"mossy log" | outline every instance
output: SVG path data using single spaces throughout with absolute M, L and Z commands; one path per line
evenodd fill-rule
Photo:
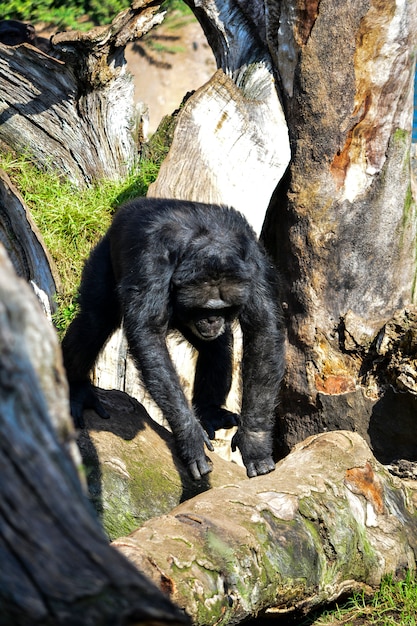
M 115 625 L 130 623 L 151 624 L 185 624 L 188 620 L 158 589 L 135 569 L 124 557 L 109 545 L 88 501 L 76 470 L 79 459 L 68 409 L 67 387 L 57 338 L 30 288 L 14 272 L 3 248 L 0 244 L 0 551 L 1 557 L 0 580 L 0 624 L 4 626 Z
M 176 454 L 173 436 L 167 429 L 153 420 L 139 402 L 122 391 L 99 391 L 99 397 L 111 417 L 107 420 L 100 419 L 94 411 L 85 411 L 86 430 L 80 431 L 77 439 L 85 469 L 90 497 L 100 518 L 105 531 L 111 540 L 135 530 L 149 519 L 168 513 L 181 502 L 209 489 L 245 479 L 246 472 L 243 466 L 225 460 L 215 453 L 209 453 L 213 468 L 212 473 L 197 482 L 191 479 L 185 467 Z M 212 441 L 216 451 L 224 444 L 221 438 Z
M 361 587 L 376 587 L 387 572 L 401 576 L 406 569 L 416 567 L 417 533 L 417 513 L 411 496 L 400 480 L 392 476 L 376 461 L 367 445 L 359 435 L 344 430 L 313 436 L 297 446 L 269 475 L 228 484 L 201 494 L 175 508 L 171 513 L 149 521 L 131 535 L 116 540 L 113 544 L 190 615 L 195 625 L 233 625 L 248 617 L 260 614 L 280 615 L 306 611 Z

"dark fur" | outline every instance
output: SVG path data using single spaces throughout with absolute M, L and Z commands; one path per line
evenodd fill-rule
M 213 439 L 216 428 L 233 426 L 238 420 L 238 430 L 232 443 L 239 448 L 249 477 L 267 473 L 275 468 L 272 458 L 272 434 L 274 411 L 284 367 L 284 337 L 275 272 L 250 227 L 242 215 L 230 208 L 184 201 L 156 199 L 137 199 L 119 209 L 108 232 L 93 251 L 85 266 L 79 293 L 80 311 L 69 328 L 63 342 L 64 359 L 71 390 L 71 408 L 76 424 L 82 426 L 83 408 L 92 407 L 103 417 L 108 416 L 96 398 L 88 376 L 107 338 L 123 322 L 131 354 L 147 388 L 161 409 L 173 432 L 180 457 L 196 480 L 211 470 L 204 449 L 204 444 L 213 449 L 207 434 Z M 178 329 L 198 352 L 193 398 L 193 408 L 189 407 L 166 347 L 166 336 L 170 329 Z M 241 416 L 236 416 L 223 408 L 231 383 L 232 321 L 238 318 L 243 334 L 242 389 L 243 393 Z

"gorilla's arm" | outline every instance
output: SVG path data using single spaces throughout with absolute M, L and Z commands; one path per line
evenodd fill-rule
M 242 403 L 240 424 L 233 441 L 233 448 L 239 447 L 249 477 L 267 473 L 273 470 L 275 465 L 272 457 L 274 417 L 279 387 L 284 373 L 285 361 L 285 332 L 279 302 L 278 290 L 274 288 L 274 277 L 265 280 L 261 279 L 257 284 L 240 318 L 243 338 L 242 385 Z
M 152 279 L 153 285 L 148 284 L 146 299 L 136 288 L 130 289 L 124 303 L 124 327 L 130 351 L 147 389 L 159 407 L 170 426 L 175 439 L 177 451 L 193 478 L 198 480 L 212 469 L 204 449 L 204 443 L 213 452 L 213 447 L 206 433 L 196 418 L 186 398 L 166 346 L 168 304 L 164 296 L 164 285 Z
M 184 335 L 198 352 L 196 364 L 193 392 L 192 405 L 199 419 L 210 439 L 215 439 L 215 430 L 237 426 L 239 417 L 238 415 L 224 408 L 231 387 L 232 379 L 233 345 L 233 334 L 229 324 L 223 334 L 216 339 L 209 342 L 199 340 L 190 332 L 184 331 Z

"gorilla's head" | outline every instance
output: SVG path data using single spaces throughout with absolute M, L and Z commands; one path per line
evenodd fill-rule
M 173 303 L 174 315 L 180 322 L 191 330 L 195 336 L 205 341 L 209 341 L 217 338 L 224 332 L 226 325 L 236 318 L 247 300 L 250 291 L 251 275 L 247 263 L 241 263 L 238 257 L 215 254 L 210 254 L 210 250 L 206 250 L 197 263 L 193 259 L 190 265 L 188 256 L 187 262 L 180 265 L 174 274 L 172 282 L 173 290 Z

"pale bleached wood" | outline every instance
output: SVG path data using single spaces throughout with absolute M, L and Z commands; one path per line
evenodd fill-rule
M 185 103 L 178 116 L 172 146 L 162 165 L 156 182 L 149 187 L 148 197 L 171 197 L 230 205 L 241 211 L 259 235 L 272 193 L 287 167 L 290 156 L 287 127 L 270 68 L 262 61 L 247 67 L 243 85 L 236 85 L 232 78 L 220 70 Z

